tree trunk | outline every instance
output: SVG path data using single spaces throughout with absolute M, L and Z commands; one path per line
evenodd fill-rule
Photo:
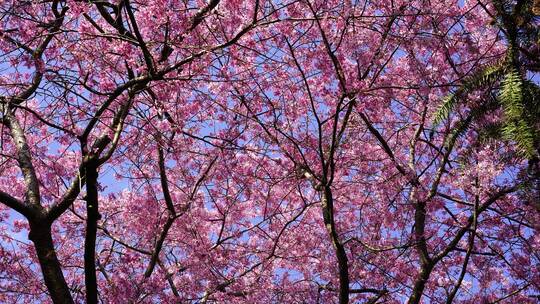
M 340 241 L 335 225 L 333 207 L 333 196 L 330 187 L 326 186 L 322 198 L 323 219 L 328 233 L 332 241 L 338 263 L 339 277 L 339 304 L 348 304 L 349 300 L 349 285 L 348 262 L 347 256 L 343 245 Z
M 425 236 L 426 207 L 426 202 L 417 201 L 415 204 L 415 212 L 414 233 L 417 244 L 416 249 L 419 255 L 420 259 L 421 271 L 414 285 L 412 294 L 407 303 L 410 304 L 418 304 L 420 301 L 424 291 L 425 286 L 430 276 L 432 270 L 435 264 L 429 256 L 427 244 Z M 415 194 L 411 193 L 412 198 Z
M 97 180 L 98 176 L 97 167 L 94 161 L 91 161 L 86 167 L 86 177 L 87 181 L 86 185 L 87 191 L 86 203 L 87 209 L 87 215 L 85 239 L 84 258 L 85 281 L 86 291 L 86 296 L 87 304 L 98 304 L 98 294 L 96 270 L 95 256 L 95 252 L 97 229 L 97 223 L 100 217 L 98 206 L 98 197 Z
M 425 287 L 426 284 L 428 280 L 433 267 L 431 264 L 426 264 L 428 265 L 423 265 L 419 277 L 416 281 L 413 288 L 413 291 L 407 303 L 410 304 L 416 304 L 420 303 L 421 298 L 423 294 Z
M 61 266 L 56 254 L 51 233 L 51 226 L 48 224 L 40 224 L 30 223 L 30 229 L 29 238 L 34 244 L 44 279 L 52 300 L 56 304 L 70 304 L 74 303 L 62 271 Z

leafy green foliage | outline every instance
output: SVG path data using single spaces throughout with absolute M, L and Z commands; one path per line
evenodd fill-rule
M 480 89 L 489 85 L 498 79 L 504 72 L 504 65 L 500 64 L 496 64 L 487 67 L 466 78 L 461 86 L 454 93 L 450 94 L 444 99 L 442 104 L 434 114 L 434 124 L 438 125 L 443 121 L 447 119 L 460 100 L 473 91 Z
M 458 137 L 467 131 L 473 123 L 498 107 L 502 108 L 504 115 L 501 124 L 480 127 L 479 133 L 484 139 L 488 137 L 509 140 L 515 143 L 520 154 L 527 158 L 535 157 L 540 137 L 537 131 L 540 120 L 540 88 L 533 82 L 523 79 L 521 73 L 514 68 L 506 65 L 490 66 L 466 79 L 456 92 L 447 96 L 434 114 L 434 124 L 437 125 L 448 118 L 459 102 L 466 100 L 467 95 L 477 90 L 490 88 L 499 82 L 495 108 L 492 100 L 485 101 L 483 105 L 471 109 L 469 116 L 454 127 L 451 137 Z
M 535 154 L 534 139 L 534 135 L 531 127 L 525 118 L 525 109 L 523 89 L 523 82 L 520 74 L 516 69 L 511 69 L 505 76 L 501 83 L 501 88 L 499 94 L 499 99 L 504 112 L 505 118 L 504 126 L 502 129 L 502 133 L 503 137 L 509 140 L 513 140 L 516 144 L 519 151 L 527 157 L 531 157 Z
M 489 93 L 494 91 L 496 96 L 495 101 L 496 107 L 484 106 L 492 102 L 492 98 L 488 98 L 482 105 L 471 108 L 468 117 L 455 125 L 449 138 L 454 140 L 469 129 L 476 122 L 496 108 L 502 109 L 503 115 L 502 120 L 495 124 L 479 126 L 478 131 L 480 141 L 491 139 L 506 140 L 514 142 L 519 153 L 527 159 L 538 159 L 540 148 L 540 87 L 533 82 L 525 79 L 527 69 L 522 60 L 520 50 L 527 49 L 537 43 L 540 36 L 539 28 L 535 24 L 537 17 L 533 11 L 533 4 L 529 1 L 517 1 L 493 0 L 496 16 L 494 20 L 506 37 L 508 47 L 504 61 L 480 69 L 464 79 L 458 89 L 444 98 L 440 106 L 433 115 L 433 121 L 436 126 L 448 119 L 456 107 L 467 100 L 467 96 L 473 92 L 483 90 Z M 524 53 L 530 57 L 531 53 Z

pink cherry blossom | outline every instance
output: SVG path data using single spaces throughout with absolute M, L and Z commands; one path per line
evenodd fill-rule
M 532 196 L 526 188 L 527 163 L 510 140 L 483 142 L 474 126 L 452 141 L 457 126 L 486 98 L 486 92 L 474 92 L 442 126 L 432 120 L 443 99 L 473 71 L 502 60 L 508 46 L 492 16 L 496 13 L 492 1 L 460 1 L 226 0 L 0 1 L 0 303 L 536 303 L 540 297 L 540 212 L 524 198 Z M 497 123 L 502 117 L 496 110 L 480 119 L 482 124 Z

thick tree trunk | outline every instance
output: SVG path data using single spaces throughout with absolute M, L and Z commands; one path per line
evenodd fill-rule
M 47 224 L 43 225 L 30 223 L 30 231 L 29 238 L 34 244 L 39 261 L 40 266 L 43 274 L 44 280 L 54 304 L 69 304 L 74 303 L 62 271 L 61 266 L 56 254 L 51 233 L 51 227 Z
M 84 258 L 86 296 L 87 304 L 98 304 L 98 294 L 96 270 L 95 255 L 97 228 L 97 223 L 100 217 L 98 206 L 98 197 L 97 180 L 98 176 L 97 167 L 92 160 L 86 167 L 87 191 L 86 203 L 87 207 L 87 215 L 85 239 Z
M 415 202 L 415 216 L 414 233 L 417 244 L 416 249 L 420 257 L 421 270 L 419 276 L 414 284 L 413 291 L 407 303 L 410 304 L 418 304 L 420 301 L 424 291 L 425 286 L 429 278 L 434 265 L 434 263 L 430 257 L 428 252 L 425 234 L 426 208 L 425 202 Z M 414 197 L 414 193 L 410 195 Z
M 407 303 L 410 304 L 416 304 L 420 303 L 421 298 L 423 294 L 425 287 L 426 284 L 428 280 L 433 267 L 431 264 L 427 264 L 429 265 L 423 265 L 419 277 L 416 281 L 413 288 L 413 291 Z
M 339 304 L 347 304 L 349 301 L 349 285 L 348 262 L 347 256 L 344 247 L 339 238 L 335 225 L 333 207 L 333 196 L 330 187 L 325 187 L 322 197 L 323 220 L 334 247 L 336 256 L 338 262 L 339 278 Z

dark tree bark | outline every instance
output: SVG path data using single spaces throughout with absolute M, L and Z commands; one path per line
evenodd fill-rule
M 324 190 L 322 197 L 323 220 L 334 247 L 336 256 L 338 262 L 339 280 L 339 304 L 345 304 L 349 303 L 349 284 L 348 263 L 348 259 L 344 247 L 339 238 L 335 225 L 333 205 L 333 196 L 330 187 L 326 186 Z
M 70 292 L 62 271 L 61 266 L 55 251 L 51 231 L 51 224 L 36 223 L 36 221 L 30 221 L 30 229 L 29 238 L 34 244 L 39 261 L 40 266 L 43 274 L 44 280 L 54 304 L 69 304 L 74 303 Z
M 88 304 L 98 304 L 98 294 L 96 270 L 95 255 L 97 228 L 97 223 L 100 217 L 98 206 L 98 193 L 97 184 L 98 174 L 96 161 L 89 161 L 86 167 L 86 175 L 87 181 L 86 185 L 87 193 L 86 202 L 87 215 L 85 239 L 84 256 L 85 283 L 86 289 L 86 300 Z

